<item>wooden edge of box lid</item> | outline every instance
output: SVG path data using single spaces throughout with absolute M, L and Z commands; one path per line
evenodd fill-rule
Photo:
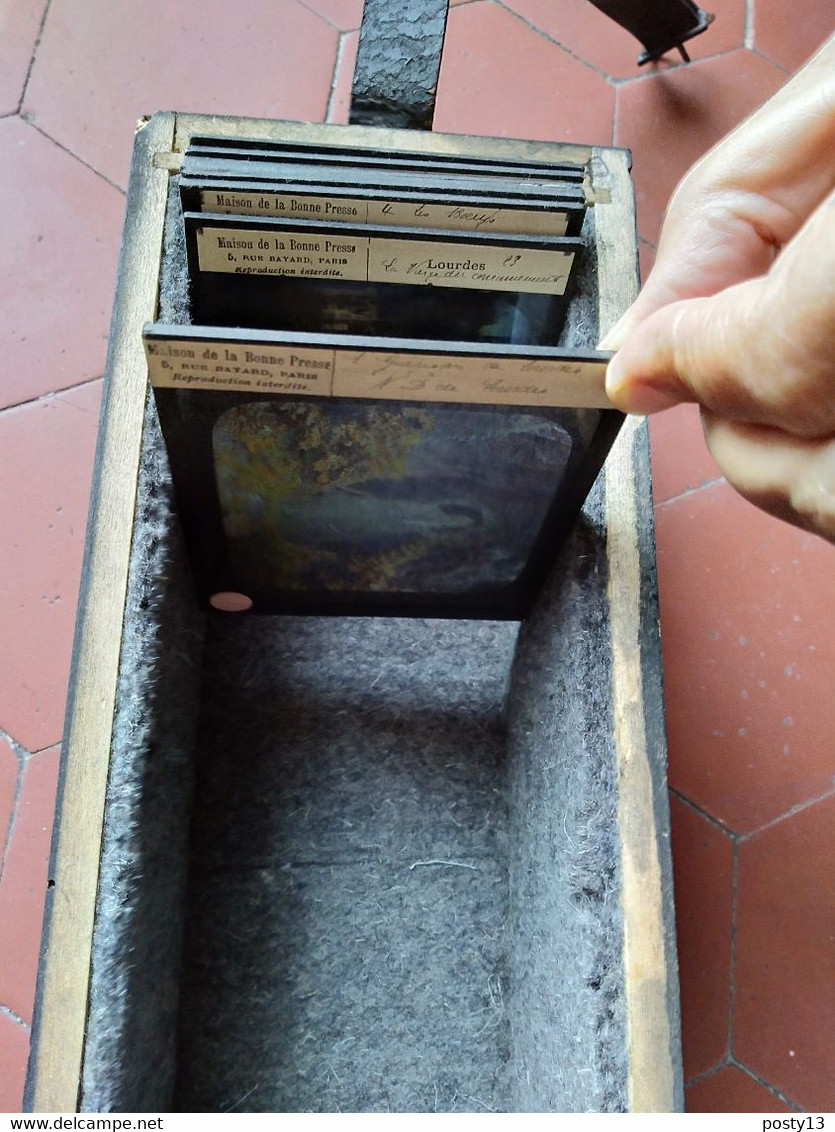
M 105 400 L 100 428 L 65 732 L 26 1104 L 31 1112 L 71 1112 L 77 1107 L 83 1056 L 98 873 L 121 644 L 116 626 L 122 626 L 131 546 L 147 376 L 140 331 L 144 322 L 154 319 L 169 175 L 190 136 L 196 133 L 344 143 L 364 146 L 544 160 L 587 160 L 591 171 L 589 198 L 606 205 L 595 212 L 600 279 L 600 329 L 607 329 L 638 290 L 635 247 L 622 236 L 634 230 L 632 193 L 609 197 L 611 183 L 628 184 L 628 154 L 621 150 L 454 136 L 403 130 L 284 123 L 161 112 L 140 124 L 136 136 L 108 357 Z M 664 785 L 664 747 L 645 427 L 628 420 L 609 458 L 605 474 L 614 721 L 619 783 L 619 820 L 623 867 L 624 961 L 628 1023 L 629 1107 L 632 1112 L 670 1111 L 680 1107 L 678 1035 L 671 1005 L 676 995 L 669 887 L 668 813 Z
M 153 167 L 153 153 L 171 149 L 176 115 L 167 112 L 141 124 L 136 136 L 118 270 L 118 285 L 110 332 L 103 408 L 100 424 L 64 735 L 46 909 L 27 1100 L 33 1111 L 74 1111 L 78 1092 L 85 1026 L 98 872 L 130 553 L 147 380 L 140 328 L 154 314 L 169 174 Z

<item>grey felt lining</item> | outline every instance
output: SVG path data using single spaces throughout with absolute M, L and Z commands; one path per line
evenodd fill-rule
M 504 1007 L 507 898 L 504 697 L 517 626 L 512 624 L 368 619 L 256 619 L 213 626 L 206 662 L 206 705 L 202 722 L 192 879 L 193 907 L 183 991 L 179 1108 L 218 1111 L 247 1096 L 246 1107 L 259 1111 L 479 1111 L 506 1107 L 509 1034 Z
M 170 481 L 155 414 L 150 402 L 146 412 L 145 443 L 140 466 L 135 535 L 130 569 L 105 816 L 92 961 L 91 985 L 81 1093 L 83 1111 L 167 1110 L 173 1086 L 179 974 L 182 949 L 195 724 L 198 712 L 203 619 L 194 606 L 184 556 L 172 510 Z
M 170 1106 L 176 1065 L 175 1047 L 188 863 L 188 828 L 193 780 L 192 768 L 199 703 L 205 620 L 195 607 L 182 541 L 174 511 L 171 479 L 153 400 L 149 394 L 146 406 L 137 490 L 135 522 L 127 591 L 92 952 L 91 984 L 79 1107 L 85 1111 L 167 1110 Z M 162 310 L 174 320 L 186 313 L 182 268 L 184 247 L 170 224 L 166 258 L 172 285 L 161 297 Z
M 617 819 L 617 784 L 612 735 L 604 538 L 600 529 L 601 493 L 598 486 L 592 494 L 536 608 L 522 629 L 514 661 L 509 707 L 508 762 L 510 904 L 511 1023 L 514 1041 L 514 1087 L 511 1111 L 624 1111 L 627 1103 L 626 1021 L 623 988 L 620 852 Z
M 209 617 L 201 676 L 202 622 L 191 606 L 160 438 L 150 405 L 143 450 L 101 873 L 81 1107 L 93 1111 L 615 1111 L 626 1108 L 625 1023 L 615 771 L 611 732 L 601 490 L 598 486 L 562 556 L 573 568 L 558 567 L 527 625 L 464 621 Z M 188 321 L 174 185 L 161 288 L 161 317 Z M 589 255 L 565 333 L 572 345 L 593 344 L 597 323 L 593 264 Z M 593 218 L 584 235 L 593 247 Z

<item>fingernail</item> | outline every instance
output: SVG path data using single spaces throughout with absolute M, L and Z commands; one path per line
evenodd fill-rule
M 648 415 L 668 409 L 682 403 L 682 398 L 669 390 L 660 388 L 636 378 L 610 386 L 607 378 L 606 387 L 607 395 L 614 405 L 623 412 L 638 415 Z
M 615 355 L 608 364 L 605 377 L 605 390 L 607 395 L 611 400 L 615 400 L 625 383 L 624 380 L 623 365 L 618 354 Z M 600 348 L 606 348 L 602 342 Z
M 681 402 L 682 398 L 679 391 L 625 372 L 625 366 L 619 354 L 612 359 L 607 368 L 605 383 L 606 393 L 612 403 L 624 412 L 641 415 L 649 414 L 673 407 Z

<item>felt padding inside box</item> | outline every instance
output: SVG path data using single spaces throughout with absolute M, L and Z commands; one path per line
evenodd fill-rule
M 556 568 L 533 614 L 521 629 L 514 623 L 380 619 L 239 618 L 215 613 L 205 620 L 192 607 L 161 438 L 149 402 L 141 468 L 101 869 L 81 1107 L 85 1111 L 622 1111 L 627 1105 L 626 1035 L 616 778 L 609 693 L 602 488 L 598 485 L 561 557 L 585 568 Z M 159 311 L 169 321 L 189 321 L 173 185 Z M 590 254 L 566 326 L 565 344 L 593 346 L 597 327 L 593 258 Z M 583 235 L 593 249 L 593 209 Z

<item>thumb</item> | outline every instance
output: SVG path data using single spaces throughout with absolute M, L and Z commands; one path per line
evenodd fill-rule
M 623 412 L 652 413 L 685 401 L 698 401 L 723 414 L 750 411 L 757 392 L 745 387 L 744 381 L 761 299 L 762 281 L 754 280 L 709 297 L 689 299 L 670 304 L 653 313 L 632 330 L 607 368 L 606 387 L 608 396 Z
M 831 362 L 835 337 L 835 292 L 831 266 L 835 252 L 835 193 L 780 253 L 767 274 L 741 282 L 709 296 L 689 298 L 662 307 L 633 328 L 609 365 L 607 375 L 607 394 L 620 409 L 647 414 L 683 401 L 697 401 L 717 415 L 754 424 L 773 426 L 800 437 L 831 436 L 835 430 L 835 368 Z

